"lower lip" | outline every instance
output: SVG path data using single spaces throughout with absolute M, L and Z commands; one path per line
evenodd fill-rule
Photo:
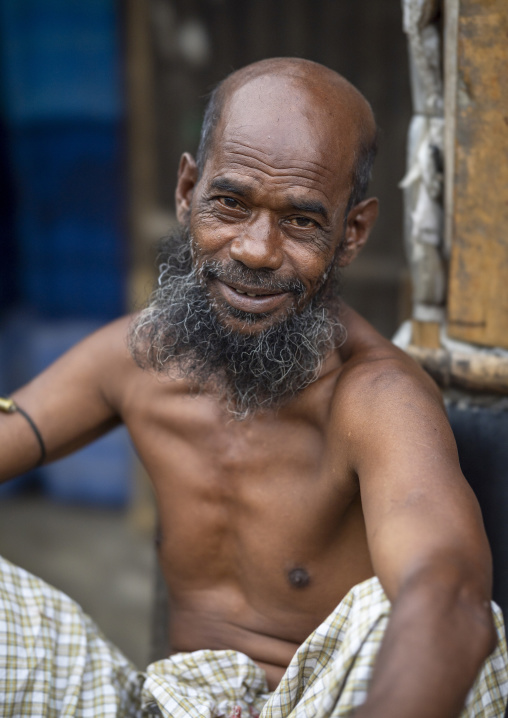
M 257 313 L 271 312 L 279 308 L 287 300 L 288 292 L 278 294 L 266 295 L 260 295 L 252 297 L 245 294 L 241 294 L 231 287 L 219 280 L 217 283 L 223 296 L 230 305 L 238 309 L 246 312 Z

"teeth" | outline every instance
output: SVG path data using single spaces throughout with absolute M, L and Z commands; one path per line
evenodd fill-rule
M 246 295 L 250 297 L 254 297 L 258 296 L 257 294 L 245 292 L 237 289 L 235 291 L 240 294 L 242 295 Z

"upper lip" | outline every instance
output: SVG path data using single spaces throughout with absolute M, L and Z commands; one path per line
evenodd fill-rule
M 239 285 L 234 283 L 226 282 L 222 280 L 224 284 L 228 286 L 238 292 L 247 294 L 248 295 L 261 296 L 276 295 L 280 294 L 285 293 L 284 291 L 275 289 L 271 289 L 260 287 L 247 287 L 243 285 Z

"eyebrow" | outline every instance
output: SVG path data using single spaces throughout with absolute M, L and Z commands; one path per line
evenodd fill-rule
M 246 197 L 251 192 L 249 187 L 228 179 L 219 177 L 213 180 L 210 185 L 210 189 L 235 194 L 242 197 Z
M 328 223 L 329 219 L 328 213 L 322 203 L 318 201 L 306 200 L 298 200 L 293 198 L 289 198 L 289 201 L 293 209 L 300 212 L 311 213 L 319 215 L 323 218 L 326 223 Z
M 213 179 L 210 185 L 210 189 L 223 192 L 235 194 L 240 197 L 247 198 L 252 191 L 250 186 L 236 181 L 221 177 Z M 327 210 L 321 202 L 312 200 L 302 200 L 292 197 L 288 197 L 287 200 L 292 209 L 297 212 L 317 214 L 322 217 L 326 224 L 329 222 L 329 216 Z

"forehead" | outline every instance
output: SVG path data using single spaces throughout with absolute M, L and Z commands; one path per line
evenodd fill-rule
M 296 78 L 263 76 L 246 83 L 232 93 L 225 102 L 205 167 L 214 173 L 243 171 L 260 180 L 265 176 L 279 184 L 292 184 L 326 194 L 331 201 L 339 201 L 343 195 L 349 196 L 355 152 L 359 136 L 359 129 L 346 100 L 317 83 L 313 86 Z

